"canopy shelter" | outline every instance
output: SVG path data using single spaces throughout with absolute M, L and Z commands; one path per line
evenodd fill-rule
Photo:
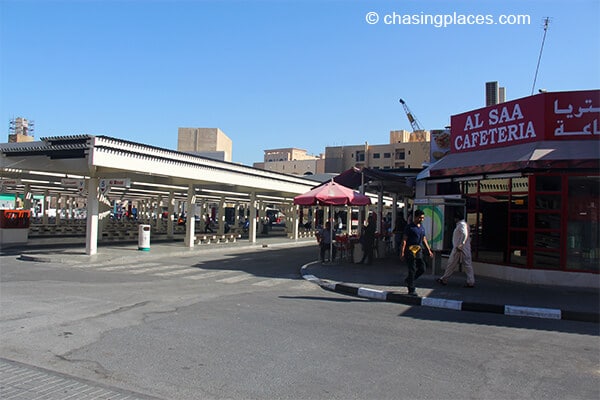
M 403 197 L 414 197 L 415 181 L 417 176 L 423 169 L 405 168 L 381 170 L 363 167 L 361 169 L 354 167 L 341 173 L 337 176 L 333 178 L 335 182 L 347 187 L 355 189 L 364 186 L 364 192 L 372 191 L 375 192 L 382 192 L 387 195 L 397 195 Z
M 30 195 L 41 194 L 48 196 L 78 197 L 84 199 L 87 212 L 86 229 L 86 254 L 96 254 L 100 220 L 106 221 L 111 202 L 121 199 L 145 201 L 167 204 L 170 217 L 173 213 L 173 203 L 178 199 L 185 201 L 185 209 L 191 211 L 198 201 L 217 201 L 224 214 L 224 206 L 226 202 L 244 203 L 248 205 L 249 215 L 255 216 L 262 205 L 276 203 L 284 206 L 291 205 L 293 197 L 314 186 L 315 182 L 301 177 L 271 172 L 236 164 L 105 136 L 75 135 L 48 137 L 32 142 L 0 143 L 0 192 Z M 194 218 L 187 218 L 185 244 L 191 248 L 194 244 Z M 251 242 L 256 241 L 256 220 L 252 217 L 248 236 Z
M 314 188 L 308 192 L 294 197 L 294 204 L 306 206 L 317 205 L 330 206 L 330 214 L 332 206 L 363 206 L 371 204 L 371 199 L 367 196 L 337 183 L 333 180 L 322 184 Z M 333 254 L 333 224 L 330 223 L 330 236 L 332 240 L 330 242 L 330 255 Z
M 475 151 L 450 154 L 431 166 L 418 177 L 424 179 L 446 178 L 459 179 L 466 176 L 472 176 L 514 173 L 526 173 L 536 171 L 547 171 L 551 169 L 569 168 L 578 169 L 593 169 L 597 170 L 600 166 L 597 144 L 589 141 L 566 141 L 545 141 L 525 143 L 506 147 Z
M 341 173 L 333 179 L 334 181 L 350 188 L 360 188 L 363 193 L 370 192 L 378 194 L 378 206 L 377 231 L 381 233 L 382 225 L 381 227 L 384 200 L 384 196 L 388 196 L 392 198 L 393 211 L 391 225 L 395 226 L 397 215 L 397 205 L 399 201 L 407 203 L 409 199 L 414 199 L 415 195 L 416 179 L 422 168 L 407 168 L 387 169 L 383 170 L 364 167 L 360 168 L 353 167 Z M 405 208 L 405 215 L 407 211 Z

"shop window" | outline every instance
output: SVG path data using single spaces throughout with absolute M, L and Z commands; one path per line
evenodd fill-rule
M 541 192 L 561 191 L 561 176 L 536 176 L 535 181 L 536 179 L 536 191 Z
M 568 178 L 568 196 L 569 202 L 567 220 L 566 245 L 567 252 L 566 263 L 566 269 L 573 270 L 600 272 L 600 215 L 598 211 L 600 195 L 600 177 L 592 177 L 572 176 Z
M 533 260 L 534 268 L 549 269 L 560 269 L 560 256 L 559 252 L 554 252 L 542 251 L 534 250 Z
M 545 229 L 560 230 L 561 215 L 557 213 L 535 213 L 535 229 Z
M 534 235 L 534 248 L 540 248 L 558 250 L 560 249 L 560 232 L 550 232 L 536 231 Z
M 511 247 L 527 247 L 527 236 L 528 232 L 526 230 L 522 231 L 511 231 L 510 236 L 510 243 Z
M 528 192 L 529 186 L 528 182 L 529 178 L 527 177 L 522 177 L 520 178 L 513 178 L 511 181 L 511 189 L 513 193 L 520 192 Z
M 528 196 L 525 194 L 519 194 L 515 195 L 511 195 L 511 210 L 527 210 L 528 208 Z
M 526 266 L 527 264 L 527 250 L 525 249 L 513 249 L 510 254 L 510 259 L 509 261 L 511 265 Z
M 521 228 L 525 229 L 529 226 L 528 225 L 529 214 L 522 212 L 512 212 L 510 215 L 510 224 L 511 228 Z
M 536 197 L 535 210 L 561 210 L 561 194 L 538 194 Z

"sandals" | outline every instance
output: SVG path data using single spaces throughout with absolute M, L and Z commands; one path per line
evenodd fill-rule
M 437 277 L 436 282 L 444 286 L 448 285 L 447 284 L 445 281 L 440 278 L 438 278 Z

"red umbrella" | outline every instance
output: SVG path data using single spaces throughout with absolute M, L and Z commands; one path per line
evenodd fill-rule
M 371 201 L 369 197 L 337 183 L 332 180 L 331 181 L 315 188 L 304 194 L 294 197 L 294 204 L 299 205 L 323 205 L 336 206 L 345 205 L 362 206 L 371 204 Z M 331 237 L 330 248 L 330 259 L 332 258 L 333 238 L 333 224 L 330 224 L 330 233 Z
M 347 205 L 362 206 L 371 204 L 371 201 L 369 197 L 337 183 L 332 180 L 331 181 L 294 198 L 294 204 L 299 205 L 334 205 L 332 206 Z

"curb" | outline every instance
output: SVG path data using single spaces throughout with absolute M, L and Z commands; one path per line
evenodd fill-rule
M 547 308 L 526 307 L 522 306 L 469 302 L 429 297 L 412 296 L 405 293 L 379 290 L 323 280 L 313 275 L 306 273 L 307 268 L 318 261 L 302 265 L 300 273 L 304 279 L 316 284 L 327 290 L 347 295 L 375 300 L 427 307 L 440 308 L 458 311 L 465 311 L 501 314 L 512 316 L 526 317 L 600 323 L 600 314 Z
M 259 250 L 292 247 L 303 247 L 315 244 L 311 241 L 307 240 L 299 240 L 290 242 L 272 243 L 257 242 L 250 244 L 239 244 L 235 245 L 221 244 L 215 244 L 213 248 L 206 245 L 197 245 L 192 248 L 180 247 L 174 247 L 162 252 L 157 250 L 153 252 L 151 247 L 149 251 L 138 251 L 135 245 L 136 251 L 129 255 L 117 255 L 112 257 L 108 254 L 99 252 L 93 255 L 81 254 L 74 256 L 65 256 L 59 253 L 53 255 L 45 254 L 36 254 L 37 250 L 30 250 L 31 252 L 17 253 L 17 259 L 21 261 L 48 263 L 54 262 L 68 264 L 77 261 L 87 261 L 96 257 L 103 257 L 107 260 L 118 262 L 126 260 L 142 260 L 156 257 L 160 258 L 165 257 L 188 256 L 192 254 L 204 254 L 208 253 L 219 252 L 226 248 L 237 251 L 254 250 Z

